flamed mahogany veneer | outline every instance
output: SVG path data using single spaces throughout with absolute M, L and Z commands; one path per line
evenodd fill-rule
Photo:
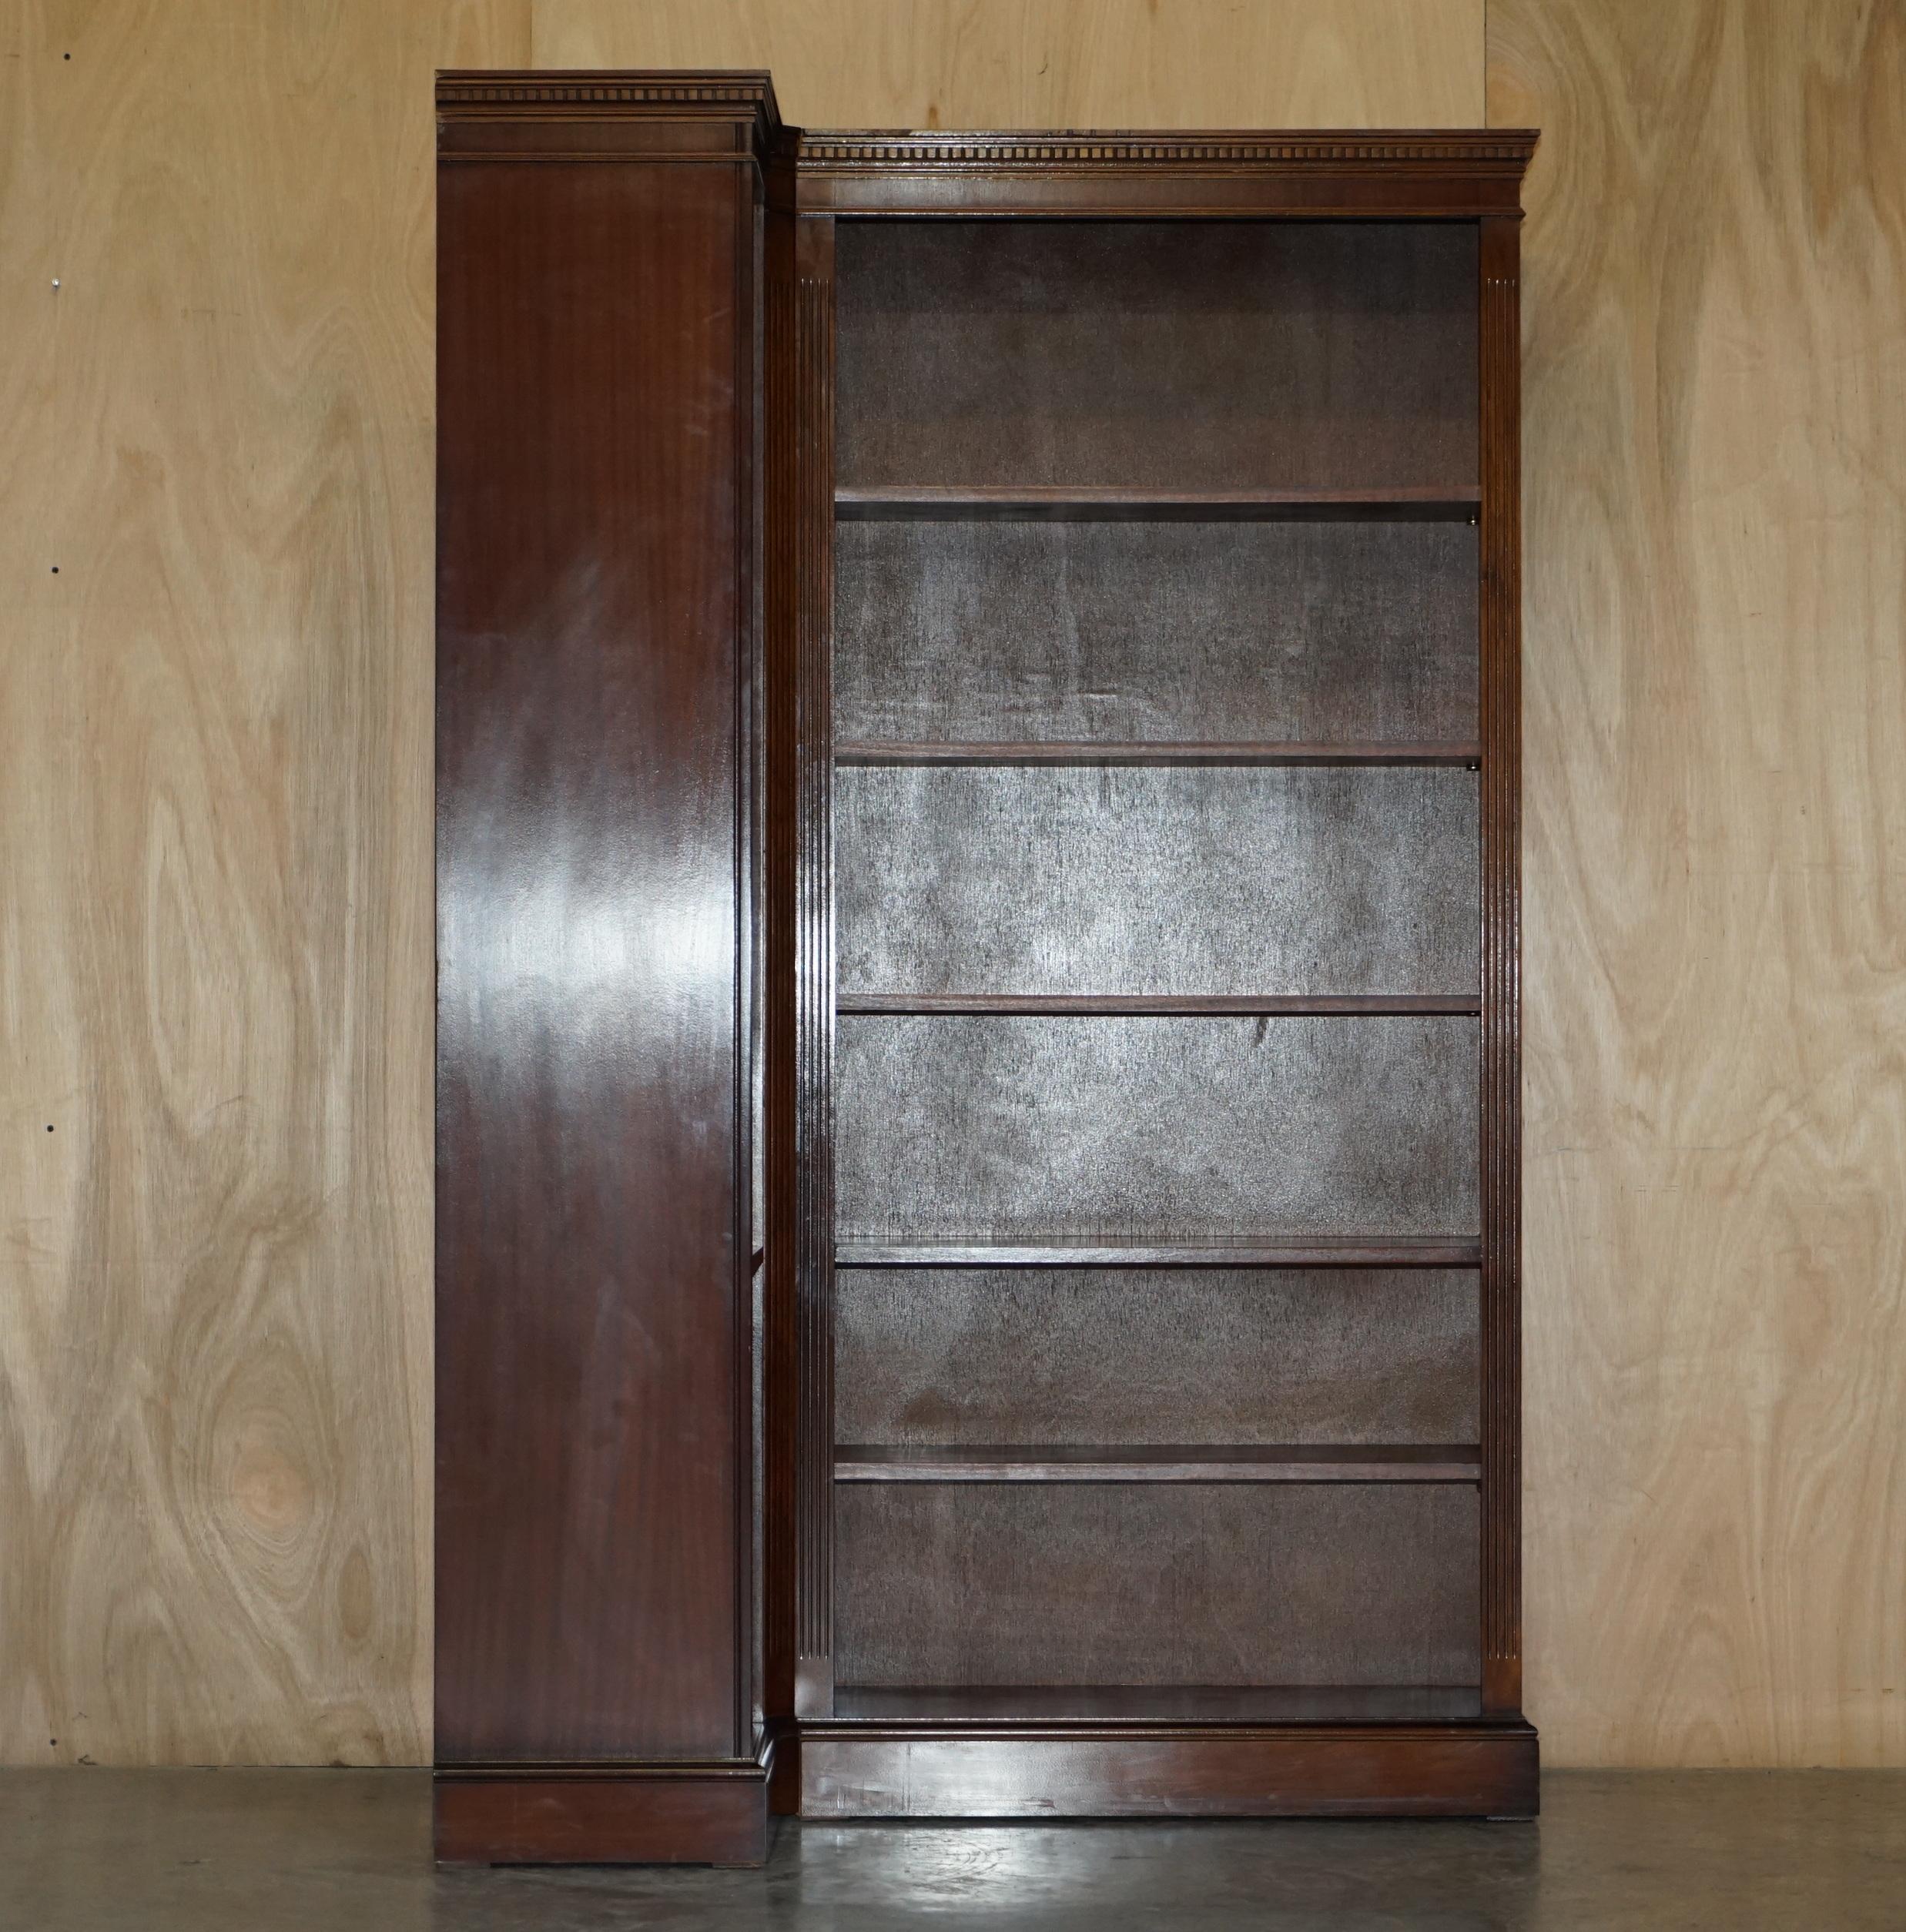
M 1536 1738 L 1520 1713 L 1518 253 L 1527 132 L 848 134 L 786 126 L 765 74 L 464 72 L 438 77 L 437 1850 L 447 1860 L 760 1862 L 775 1812 L 853 1816 L 1514 1816 L 1536 1809 Z

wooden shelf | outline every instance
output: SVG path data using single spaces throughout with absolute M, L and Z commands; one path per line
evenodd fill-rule
M 1317 489 L 1189 491 L 1084 487 L 842 487 L 835 491 L 835 514 L 842 520 L 1145 521 L 1419 521 L 1474 522 L 1480 512 L 1481 491 L 1476 485 L 1442 485 L 1382 489 Z
M 998 1686 L 836 1687 L 832 1721 L 845 1723 L 950 1725 L 1026 1723 L 1249 1723 L 1449 1722 L 1481 1715 L 1480 1688 L 1472 1686 L 1278 1686 L 1036 1685 Z
M 835 1451 L 834 1474 L 836 1482 L 1171 1484 L 1472 1483 L 1479 1479 L 1479 1449 L 1473 1445 L 1376 1445 L 911 1446 L 842 1445 Z
M 1017 1267 L 1304 1269 L 1337 1267 L 1379 1268 L 1476 1268 L 1481 1264 L 1480 1238 L 1474 1236 L 1394 1237 L 1374 1235 L 1164 1243 L 1063 1241 L 1050 1243 L 883 1243 L 846 1241 L 836 1247 L 836 1267 Z
M 960 742 L 928 742 L 892 740 L 842 740 L 834 745 L 834 762 L 841 766 L 932 765 L 1117 766 L 1350 766 L 1474 767 L 1480 765 L 1481 746 L 1475 742 L 1328 743 L 1264 741 L 1228 742 L 1174 742 L 1167 741 Z
M 1481 1010 L 1477 994 L 1223 995 L 1011 994 L 1005 993 L 847 993 L 839 996 L 836 1010 L 842 1015 L 966 1015 L 1301 1016 L 1358 1016 L 1475 1015 Z

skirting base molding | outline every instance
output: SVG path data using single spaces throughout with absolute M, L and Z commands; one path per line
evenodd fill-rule
M 757 1867 L 765 1862 L 769 1842 L 768 1792 L 775 1750 L 768 1741 L 755 1760 L 705 1763 L 462 1766 L 437 1769 L 434 1793 L 435 1852 L 442 1863 L 667 1863 Z
M 1321 1728 L 1000 1726 L 950 1735 L 946 1727 L 805 1725 L 782 1747 L 797 1754 L 800 1815 L 806 1818 L 922 1817 L 1109 1817 L 1338 1816 L 1534 1817 L 1539 1806 L 1537 1734 L 1523 1719 L 1482 1720 L 1464 1723 Z

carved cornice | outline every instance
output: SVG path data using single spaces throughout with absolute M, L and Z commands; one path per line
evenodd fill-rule
M 1092 171 L 1168 168 L 1225 171 L 1238 168 L 1431 169 L 1443 172 L 1520 174 L 1538 139 L 1530 130 L 1100 131 L 900 130 L 787 131 L 802 170 L 926 169 L 960 172 L 1060 169 Z M 759 119 L 767 132 L 782 129 L 771 77 L 766 72 L 701 70 L 504 72 L 462 69 L 439 72 L 435 94 L 439 112 L 451 118 L 613 118 L 676 113 Z
M 771 77 L 765 72 L 706 70 L 505 72 L 447 69 L 437 75 L 436 102 L 440 114 L 479 116 L 515 110 L 594 118 L 685 109 L 729 118 L 757 116 L 776 131 L 781 123 Z
M 932 169 L 956 171 L 1072 169 L 1090 171 L 1165 168 L 1227 171 L 1236 168 L 1428 169 L 1442 172 L 1521 175 L 1538 139 L 1534 131 L 1414 130 L 1393 133 L 1326 130 L 1311 132 L 1055 132 L 993 131 L 802 132 L 797 164 L 804 170 Z
M 1516 209 L 1519 181 L 1538 139 L 1529 130 L 804 130 L 782 124 L 770 76 L 764 72 L 695 70 L 522 72 L 442 72 L 437 81 L 440 156 L 447 160 L 605 160 L 642 156 L 658 160 L 729 162 L 748 155 L 770 174 L 768 195 L 777 205 L 844 213 L 1254 213 L 1468 216 Z

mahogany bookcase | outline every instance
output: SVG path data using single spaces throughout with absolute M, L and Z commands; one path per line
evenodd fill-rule
M 815 133 L 782 126 L 765 74 L 535 72 L 439 77 L 437 1847 L 446 1859 L 759 1860 L 773 1810 L 812 1816 L 1530 1815 L 1537 1742 L 1519 1707 L 1518 226 L 1532 132 Z

